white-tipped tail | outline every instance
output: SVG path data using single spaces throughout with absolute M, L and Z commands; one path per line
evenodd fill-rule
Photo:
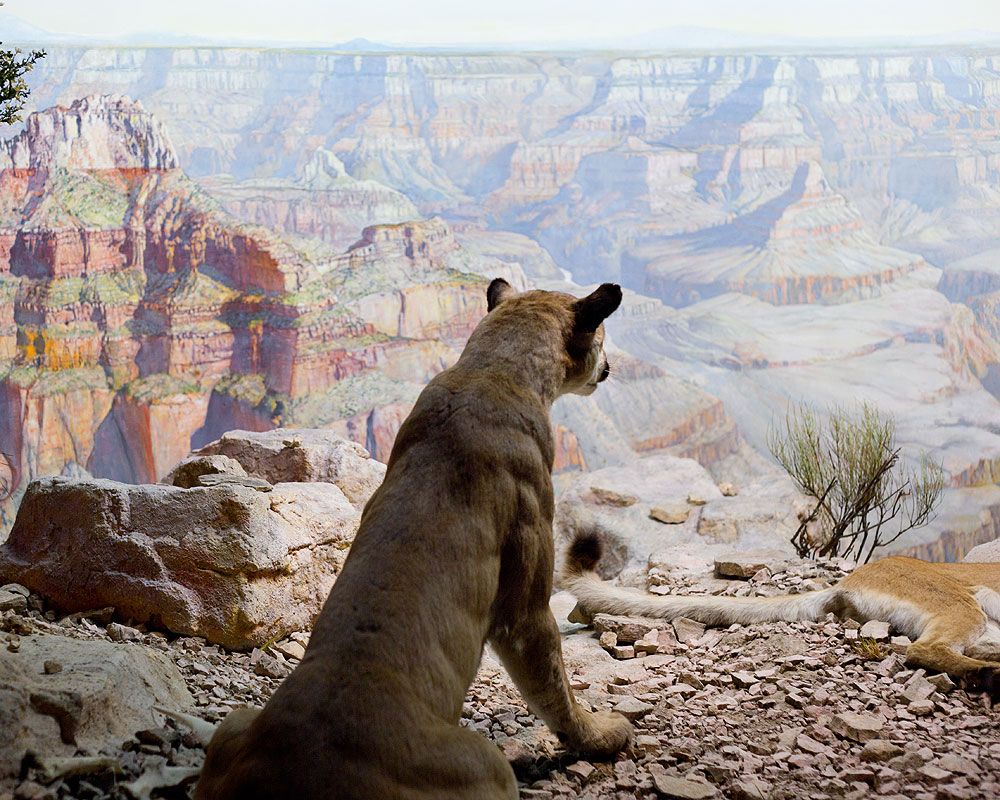
M 765 598 L 753 598 L 718 596 L 658 596 L 628 591 L 602 581 L 596 573 L 589 571 L 573 571 L 563 575 L 563 584 L 576 598 L 581 606 L 590 614 L 602 613 L 672 619 L 678 617 L 685 617 L 713 626 L 775 621 L 818 620 L 841 605 L 841 591 L 835 587 L 814 592 Z

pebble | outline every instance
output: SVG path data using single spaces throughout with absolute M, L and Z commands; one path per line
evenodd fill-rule
M 661 795 L 670 798 L 679 798 L 683 800 L 702 800 L 715 797 L 718 791 L 706 781 L 673 776 L 669 774 L 661 767 L 655 769 L 651 767 L 650 771 L 653 779 L 653 785 Z
M 567 635 L 566 660 L 578 701 L 585 709 L 625 711 L 637 729 L 633 748 L 600 765 L 566 752 L 545 725 L 532 716 L 506 674 L 488 652 L 466 699 L 461 723 L 497 744 L 521 781 L 520 797 L 541 800 L 651 800 L 658 797 L 851 800 L 993 800 L 1000 795 L 1000 716 L 978 695 L 970 695 L 948 678 L 905 668 L 890 639 L 891 655 L 881 661 L 863 662 L 843 640 L 844 629 L 860 631 L 831 617 L 816 623 L 771 623 L 707 630 L 698 623 L 680 623 L 683 639 L 666 620 L 634 620 L 646 625 L 647 634 L 627 643 L 616 639 L 613 646 L 630 646 L 645 657 L 611 662 L 590 629 Z M 294 653 L 282 652 L 284 642 L 308 643 L 303 633 L 254 654 L 226 652 L 195 637 L 166 638 L 140 632 L 144 646 L 155 646 L 177 663 L 196 698 L 196 714 L 216 722 L 235 704 L 262 705 L 295 660 Z M 180 766 L 199 766 L 203 751 L 169 722 L 166 728 L 140 732 L 126 749 L 115 754 L 126 771 L 122 784 L 135 778 L 154 754 Z M 833 583 L 843 574 L 830 568 L 792 562 L 789 570 L 738 585 L 752 592 L 781 594 L 812 581 Z M 82 789 L 82 777 L 44 787 L 30 773 L 13 792 L 40 800 L 125 800 L 117 789 Z M 663 578 L 672 594 L 698 585 L 702 593 L 732 591 L 736 583 L 690 576 L 679 570 Z M 10 625 L 48 625 L 43 614 L 28 611 L 18 623 L 0 614 L 0 646 L 7 646 Z M 64 634 L 83 638 L 110 637 L 107 628 L 75 622 Z M 927 689 L 932 708 L 925 717 L 913 713 L 919 698 Z M 637 646 L 652 641 L 670 644 L 665 653 Z
M 679 504 L 675 505 L 651 508 L 648 516 L 652 519 L 667 524 L 681 524 L 687 521 L 689 517 L 691 509 L 687 504 Z
M 112 622 L 107 625 L 108 636 L 114 641 L 119 642 L 141 642 L 143 639 L 143 634 L 138 630 L 132 627 L 117 623 Z

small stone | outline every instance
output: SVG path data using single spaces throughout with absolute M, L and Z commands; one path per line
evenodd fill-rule
M 287 658 L 291 658 L 297 660 L 301 660 L 305 654 L 305 647 L 301 644 L 295 641 L 289 639 L 273 644 L 272 649 L 282 654 Z
M 844 629 L 844 637 L 846 641 L 857 641 L 859 638 L 859 631 L 856 629 Z
M 566 772 L 579 778 L 581 781 L 586 782 L 595 771 L 595 767 L 587 761 L 578 761 L 566 767 Z
M 509 737 L 500 743 L 500 747 L 507 761 L 517 768 L 527 768 L 534 764 L 536 755 L 532 748 L 526 743 L 519 738 Z
M 659 631 L 654 629 L 633 644 L 636 653 L 650 654 L 654 654 L 658 652 L 660 648 L 659 639 Z
M 907 708 L 909 712 L 917 716 L 926 716 L 932 714 L 935 708 L 935 705 L 933 701 L 929 699 L 912 701 Z
M 650 518 L 666 524 L 680 524 L 686 522 L 690 514 L 690 507 L 687 505 L 681 505 L 677 505 L 657 507 L 650 508 L 649 516 Z
M 30 596 L 30 590 L 26 587 L 17 583 L 8 583 L 0 587 L 0 593 L 5 591 L 20 594 L 26 598 Z
M 57 674 L 63 670 L 63 665 L 57 661 L 51 660 L 47 660 L 43 662 L 43 672 L 48 675 Z
M 794 727 L 792 728 L 785 729 L 778 733 L 778 746 L 783 750 L 790 750 L 794 745 L 798 737 L 802 732 L 803 729 L 798 727 Z
M 0 612 L 9 611 L 23 611 L 27 609 L 28 603 L 27 597 L 18 592 L 12 591 L 5 589 L 0 589 Z
M 678 677 L 678 683 L 685 684 L 692 687 L 697 690 L 703 689 L 705 685 L 703 681 L 694 672 L 682 672 Z
M 668 775 L 662 767 L 654 764 L 649 767 L 655 789 L 662 795 L 669 798 L 679 798 L 683 800 L 702 800 L 715 797 L 717 793 L 716 789 L 705 781 L 685 778 Z
M 143 640 L 143 634 L 137 629 L 118 623 L 111 622 L 107 627 L 108 636 L 114 641 L 119 642 L 139 642 Z
M 903 755 L 904 749 L 895 744 L 881 739 L 872 739 L 866 743 L 860 755 L 862 761 L 881 763 L 887 762 L 891 759 Z
M 704 624 L 684 617 L 677 617 L 671 623 L 678 641 L 687 644 L 700 638 L 705 633 L 706 627 Z
M 893 653 L 875 666 L 874 671 L 878 674 L 887 677 L 893 677 L 905 668 L 903 660 L 899 654 Z
M 658 751 L 660 747 L 659 740 L 654 736 L 647 734 L 640 734 L 635 738 L 634 747 L 638 753 L 643 753 Z
M 724 496 L 729 497 L 737 496 L 739 492 L 738 488 L 730 482 L 724 482 L 719 484 L 718 485 L 718 489 Z
M 885 721 L 883 717 L 860 714 L 853 712 L 844 712 L 834 716 L 830 719 L 829 726 L 832 731 L 843 738 L 851 739 L 860 743 L 864 743 L 874 739 L 883 728 Z
M 796 745 L 805 752 L 816 755 L 827 750 L 827 746 L 804 734 L 800 734 L 796 739 Z
M 886 641 L 889 637 L 889 627 L 888 623 L 877 620 L 869 620 L 860 628 L 860 636 L 873 639 L 876 641 Z
M 971 759 L 964 758 L 952 753 L 948 753 L 940 757 L 937 762 L 937 766 L 952 773 L 957 773 L 969 776 L 978 775 L 979 769 Z
M 716 558 L 714 565 L 716 574 L 724 577 L 749 578 L 766 567 L 772 575 L 786 571 L 789 563 L 789 555 L 779 550 L 765 549 L 745 551 L 736 551 Z
M 621 714 L 631 721 L 634 721 L 643 717 L 654 710 L 654 706 L 648 703 L 641 701 L 634 697 L 626 697 L 618 702 L 612 709 Z
M 292 671 L 291 667 L 283 662 L 263 651 L 253 666 L 254 673 L 261 676 L 277 679 L 281 679 L 287 677 Z
M 610 651 L 612 656 L 617 659 L 624 660 L 635 658 L 636 654 L 635 648 L 631 645 L 615 645 Z
M 591 492 L 595 503 L 602 505 L 608 505 L 620 507 L 627 507 L 635 504 L 638 500 L 637 496 L 622 493 L 612 490 L 594 486 L 591 486 Z
M 941 673 L 931 676 L 926 680 L 935 687 L 939 691 L 945 695 L 955 689 L 957 685 L 950 677 L 947 673 Z
M 600 646 L 607 650 L 610 651 L 617 645 L 617 635 L 612 631 L 606 631 L 600 634 L 599 640 Z
M 917 772 L 934 784 L 939 783 L 951 778 L 952 774 L 948 771 L 940 768 L 931 764 L 928 764 L 918 769 Z
M 611 630 L 616 636 L 616 644 L 631 644 L 647 636 L 651 631 L 655 631 L 662 622 L 633 617 L 611 615 L 602 613 L 598 613 L 593 616 L 592 624 L 596 632 L 600 634 Z
M 905 655 L 907 649 L 911 646 L 912 642 L 907 636 L 895 636 L 890 638 L 890 646 L 893 651 L 901 655 Z
M 771 785 L 757 777 L 745 777 L 732 784 L 729 791 L 733 800 L 760 800 L 772 796 Z
M 760 682 L 760 681 L 747 671 L 734 671 L 731 675 L 734 684 L 739 688 L 745 688 Z
M 904 699 L 912 706 L 915 702 L 922 701 L 930 697 L 935 692 L 935 686 L 920 674 L 914 674 L 904 685 L 899 695 Z
M 708 499 L 701 495 L 697 495 L 692 493 L 687 496 L 686 501 L 689 505 L 696 506 L 702 506 L 708 503 Z

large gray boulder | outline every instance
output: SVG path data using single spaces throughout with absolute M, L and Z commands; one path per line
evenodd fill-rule
M 0 783 L 16 776 L 23 757 L 28 750 L 47 756 L 71 756 L 78 750 L 90 755 L 119 752 L 121 744 L 140 730 L 158 727 L 162 723 L 153 716 L 154 703 L 181 711 L 194 703 L 177 668 L 165 655 L 148 647 L 95 640 L 78 640 L 55 635 L 36 634 L 20 638 L 15 650 L 0 648 Z
M 17 582 L 42 595 L 51 604 L 67 612 L 114 606 L 120 619 L 146 622 L 180 634 L 198 635 L 232 649 L 245 649 L 310 626 L 341 568 L 361 515 L 335 483 L 277 483 L 267 491 L 234 483 L 184 488 L 166 485 L 133 485 L 98 479 L 88 480 L 48 477 L 30 483 L 8 540 L 0 547 L 0 583 Z M 351 480 L 356 497 L 374 490 L 376 471 L 371 470 L 367 481 L 355 475 Z
M 326 482 L 335 484 L 354 505 L 361 508 L 384 478 L 386 465 L 370 457 L 368 451 L 357 443 L 341 438 L 331 431 L 322 429 L 279 429 L 262 432 L 236 430 L 225 433 L 221 438 L 196 451 L 194 455 L 223 455 L 233 459 L 241 465 L 248 475 L 264 479 L 272 483 L 291 482 Z

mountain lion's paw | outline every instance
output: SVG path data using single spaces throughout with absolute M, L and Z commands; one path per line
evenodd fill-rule
M 567 746 L 583 754 L 594 756 L 610 756 L 626 748 L 632 741 L 634 734 L 633 726 L 623 715 L 613 712 L 586 712 L 579 708 L 579 728 L 575 735 L 565 736 Z

